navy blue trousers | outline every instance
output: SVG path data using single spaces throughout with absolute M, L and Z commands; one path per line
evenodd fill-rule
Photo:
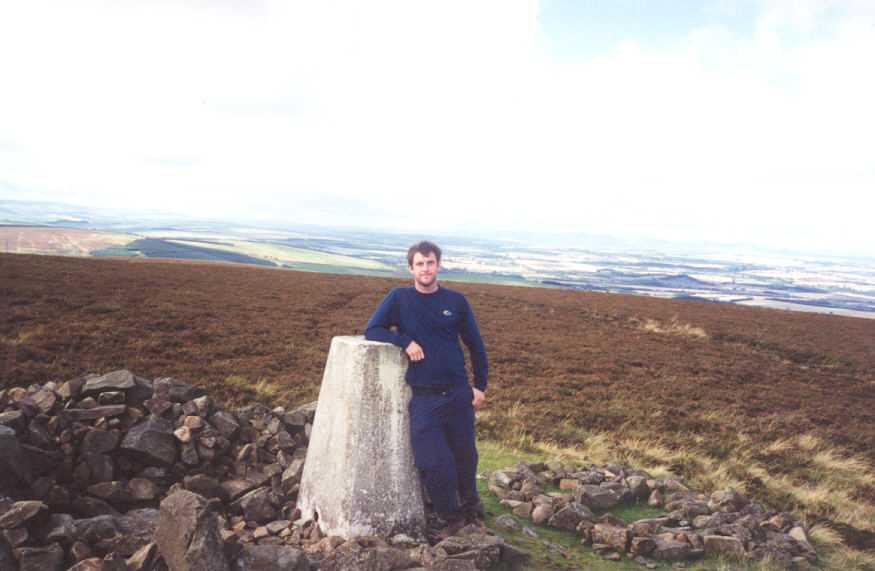
M 476 488 L 476 473 L 478 458 L 475 441 L 473 398 L 472 389 L 467 385 L 461 385 L 450 390 L 448 394 L 414 394 L 409 404 L 411 437 L 415 465 L 419 471 L 435 511 L 440 515 L 445 516 L 459 511 L 460 504 L 474 504 L 479 500 Z

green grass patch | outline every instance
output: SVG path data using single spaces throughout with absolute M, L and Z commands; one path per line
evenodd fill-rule
M 531 462 L 552 460 L 528 451 L 511 448 L 493 441 L 482 441 L 477 445 L 480 454 L 479 467 L 482 477 L 478 478 L 478 489 L 487 512 L 486 525 L 514 546 L 529 554 L 531 559 L 522 569 L 532 571 L 585 569 L 589 571 L 615 571 L 640 570 L 645 568 L 624 555 L 621 561 L 608 561 L 594 554 L 590 548 L 581 544 L 580 539 L 575 534 L 550 528 L 513 515 L 511 509 L 500 504 L 498 498 L 488 490 L 486 473 L 513 466 L 522 461 Z M 775 568 L 766 563 L 755 563 L 710 559 L 701 561 L 686 563 L 684 569 L 691 571 L 771 571 Z M 637 520 L 658 517 L 664 514 L 663 510 L 643 504 L 637 504 L 610 510 L 613 514 L 629 523 Z M 495 518 L 507 514 L 514 518 L 520 525 L 519 530 L 509 530 L 495 526 Z M 673 564 L 655 562 L 660 570 L 674 569 Z M 524 527 L 532 530 L 537 537 L 532 537 L 523 532 Z

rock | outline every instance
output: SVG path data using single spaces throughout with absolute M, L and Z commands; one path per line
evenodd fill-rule
M 157 499 L 161 495 L 161 490 L 157 484 L 149 479 L 141 478 L 132 478 L 128 483 L 127 487 L 131 498 L 138 501 L 149 501 Z
M 104 406 L 95 406 L 91 408 L 81 408 L 77 409 L 73 408 L 63 410 L 61 414 L 68 422 L 78 422 L 118 416 L 124 414 L 128 408 L 124 405 L 108 405 Z
M 0 529 L 8 529 L 17 528 L 44 517 L 47 518 L 49 513 L 47 505 L 39 501 L 20 501 L 14 503 L 7 511 L 0 516 Z
M 561 478 L 559 484 L 559 490 L 576 490 L 579 484 L 578 480 L 571 478 Z
M 219 525 L 215 514 L 205 498 L 185 490 L 180 490 L 165 498 L 160 505 L 160 514 L 157 528 L 154 535 L 160 553 L 171 571 L 224 571 L 230 569 L 224 554 L 223 543 L 219 533 Z
M 692 549 L 689 544 L 685 542 L 655 538 L 654 540 L 656 545 L 650 555 L 654 559 L 662 561 L 686 561 L 692 558 Z
M 175 403 L 184 403 L 203 396 L 207 393 L 204 389 L 185 382 L 170 378 L 164 378 L 153 381 L 156 383 L 163 381 L 169 384 L 169 389 L 165 398 Z
M 0 414 L 0 426 L 4 426 L 12 429 L 17 433 L 23 433 L 27 426 L 26 420 L 24 414 L 18 410 L 11 410 L 1 413 Z
M 222 481 L 221 486 L 226 496 L 231 500 L 235 500 L 246 493 L 258 487 L 258 485 L 248 480 L 237 479 Z
M 549 504 L 539 504 L 534 507 L 531 515 L 533 523 L 540 525 L 546 523 L 554 514 L 553 506 Z
M 706 535 L 703 537 L 705 553 L 709 556 L 726 556 L 740 559 L 744 557 L 745 553 L 744 546 L 740 540 L 734 537 L 721 536 L 715 535 Z
M 282 472 L 281 485 L 283 490 L 287 493 L 291 493 L 294 487 L 300 483 L 303 474 L 305 463 L 305 458 L 301 457 L 293 457 L 293 458 L 289 466 Z
M 629 551 L 634 556 L 649 556 L 656 548 L 656 541 L 651 537 L 635 537 L 631 539 Z
M 155 567 L 155 563 L 158 557 L 157 543 L 151 542 L 142 547 L 127 559 L 126 563 L 130 571 L 153 571 Z
M 750 502 L 745 496 L 738 492 L 732 489 L 728 490 L 717 491 L 711 494 L 708 504 L 709 508 L 713 511 L 738 512 Z
M 98 377 L 88 379 L 82 389 L 82 395 L 88 396 L 107 391 L 122 391 L 133 388 L 135 385 L 134 375 L 128 370 L 117 370 Z
M 29 483 L 33 480 L 33 476 L 29 461 L 23 451 L 16 436 L 15 430 L 7 426 L 0 425 L 0 489 L 14 488 L 20 485 Z
M 120 481 L 111 481 L 109 482 L 102 482 L 92 485 L 87 488 L 88 493 L 96 497 L 114 504 L 125 503 L 131 502 L 132 498 L 125 483 Z
M 88 431 L 82 441 L 80 448 L 80 454 L 106 454 L 115 450 L 119 444 L 120 438 L 120 433 L 116 430 L 100 430 L 94 429 Z
M 112 515 L 100 515 L 90 518 L 86 518 L 74 520 L 73 524 L 74 530 L 73 536 L 76 541 L 81 541 L 89 545 L 99 545 L 108 543 L 117 538 L 120 534 L 116 521 Z
M 75 534 L 74 519 L 70 514 L 58 513 L 54 513 L 49 516 L 48 522 L 40 528 L 39 534 L 44 542 L 49 543 L 55 542 L 67 545 L 72 544 Z
M 206 498 L 218 498 L 224 501 L 228 501 L 228 494 L 216 479 L 204 474 L 198 474 L 191 476 L 185 476 L 184 483 L 185 488 Z
M 435 546 L 435 551 L 439 552 L 443 551 L 452 559 L 473 560 L 476 569 L 489 569 L 500 562 L 503 556 L 503 550 L 506 544 L 498 537 L 479 533 L 469 535 L 448 537 Z
M 3 530 L 2 535 L 6 542 L 11 547 L 18 547 L 24 544 L 30 537 L 28 530 L 24 527 L 20 527 Z
M 500 528 L 513 530 L 517 529 L 521 526 L 514 517 L 508 514 L 503 514 L 498 516 L 494 520 L 494 524 Z
M 106 502 L 97 498 L 89 496 L 80 496 L 73 501 L 71 506 L 73 514 L 83 516 L 87 518 L 103 515 L 117 515 L 118 511 Z
M 530 518 L 533 510 L 533 504 L 530 502 L 522 502 L 512 510 L 514 514 L 519 517 L 526 518 Z
M 631 539 L 631 532 L 624 526 L 619 526 L 600 523 L 596 523 L 592 531 L 592 541 L 608 545 L 620 552 L 624 552 L 628 550 Z
M 34 406 L 43 414 L 48 414 L 53 409 L 56 402 L 57 402 L 57 398 L 53 391 L 42 389 L 31 395 L 30 399 Z
M 117 552 L 125 556 L 131 556 L 144 546 L 152 542 L 160 516 L 159 510 L 152 508 L 144 508 L 127 511 L 124 515 L 114 517 L 120 535 L 110 542 L 101 543 L 104 549 Z
M 50 545 L 43 547 L 25 547 L 14 549 L 13 552 L 19 563 L 19 571 L 62 571 L 64 554 L 63 549 L 56 542 Z
M 613 491 L 599 486 L 586 484 L 577 489 L 576 496 L 576 501 L 592 509 L 599 510 L 605 510 L 610 509 L 618 505 L 621 499 L 620 495 Z
M 104 571 L 104 559 L 97 557 L 92 557 L 78 562 L 66 571 Z
M 407 569 L 413 566 L 414 562 L 406 551 L 378 544 L 374 545 L 370 538 L 355 538 L 342 544 L 329 554 L 319 565 L 320 571 L 378 571 L 398 569 Z
M 650 489 L 647 485 L 647 477 L 634 475 L 626 478 L 626 483 L 634 499 L 639 499 L 647 497 L 650 493 Z
M 270 489 L 266 487 L 262 487 L 247 493 L 240 498 L 237 502 L 244 515 L 247 520 L 261 523 L 265 523 L 276 519 L 277 511 L 273 495 Z
M 572 502 L 555 513 L 549 520 L 549 525 L 561 529 L 568 531 L 575 531 L 579 523 L 584 520 L 592 521 L 594 517 L 593 513 L 585 506 L 576 502 Z
M 98 399 L 97 398 L 99 404 L 102 405 L 125 404 L 126 400 L 126 393 L 119 391 L 107 391 L 99 394 Z
M 242 551 L 236 560 L 233 569 L 240 571 L 309 571 L 310 567 L 309 562 L 303 552 L 290 546 L 268 545 L 245 545 Z
M 162 418 L 151 418 L 130 428 L 121 443 L 121 449 L 150 464 L 169 466 L 173 464 L 177 456 L 177 449 L 174 437 L 172 424 Z
M 219 433 L 224 437 L 229 440 L 235 439 L 240 428 L 239 424 L 235 418 L 231 413 L 223 411 L 217 411 L 210 417 L 210 421 Z
M 668 518 L 648 518 L 633 522 L 630 527 L 633 535 L 638 537 L 651 536 L 660 532 L 662 526 L 666 525 L 669 521 Z
M 658 489 L 653 489 L 649 497 L 648 501 L 648 505 L 652 507 L 659 507 L 663 506 L 664 502 L 664 498 L 662 492 Z

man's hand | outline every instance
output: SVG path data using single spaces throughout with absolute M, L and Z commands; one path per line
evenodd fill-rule
M 485 400 L 485 393 L 474 387 L 472 387 L 473 399 L 472 403 L 475 410 L 481 406 Z
M 424 353 L 420 345 L 415 342 L 416 341 L 411 341 L 409 345 L 406 347 L 405 351 L 411 361 L 419 361 L 425 358 Z

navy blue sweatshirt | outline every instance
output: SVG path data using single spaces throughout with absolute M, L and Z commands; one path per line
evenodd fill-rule
M 404 349 L 414 340 L 423 348 L 424 358 L 417 362 L 411 361 L 406 374 L 406 380 L 411 386 L 467 384 L 468 378 L 462 350 L 458 340 L 460 336 L 470 352 L 474 376 L 474 386 L 484 392 L 487 385 L 488 366 L 486 352 L 475 318 L 468 302 L 461 293 L 440 286 L 436 292 L 427 294 L 418 292 L 413 285 L 392 289 L 377 308 L 367 324 L 365 332 L 365 339 L 390 343 Z M 397 332 L 390 330 L 391 326 L 397 326 Z

